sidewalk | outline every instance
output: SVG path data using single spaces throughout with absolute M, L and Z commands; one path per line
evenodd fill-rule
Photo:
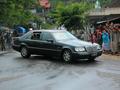
M 8 53 L 8 51 L 0 51 L 0 55 L 2 55 Z
M 10 50 L 1 51 L 0 49 L 0 55 L 6 54 L 13 51 L 12 49 L 8 49 Z
M 98 58 L 101 58 L 99 59 L 110 60 L 120 60 L 120 56 L 108 54 L 102 54 L 102 56 Z

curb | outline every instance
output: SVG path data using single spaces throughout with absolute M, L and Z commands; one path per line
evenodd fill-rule
M 8 52 L 6 51 L 0 51 L 0 55 L 6 54 Z
M 10 51 L 0 51 L 0 55 L 6 54 Z

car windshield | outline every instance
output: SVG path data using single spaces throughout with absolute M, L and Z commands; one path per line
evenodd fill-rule
M 70 33 L 66 31 L 63 32 L 58 32 L 52 33 L 54 38 L 57 40 L 61 41 L 62 40 L 72 40 L 77 38 Z

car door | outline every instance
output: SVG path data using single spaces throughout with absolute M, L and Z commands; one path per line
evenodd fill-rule
M 28 41 L 26 43 L 28 46 L 30 53 L 35 54 L 42 54 L 41 46 L 42 42 L 41 44 L 40 38 L 41 32 L 32 32 L 31 35 L 32 36 L 28 38 L 30 39 L 25 40 Z
M 34 52 L 32 51 L 35 51 L 33 47 L 34 46 L 33 43 L 34 42 L 32 38 L 31 40 L 31 38 L 33 34 L 33 32 L 30 32 L 26 34 L 27 35 L 22 36 L 21 41 L 21 45 L 26 46 L 31 54 L 32 53 Z
M 53 37 L 50 32 L 42 32 L 41 35 L 42 48 L 44 52 L 44 54 L 48 55 L 52 55 L 57 56 L 60 54 L 61 50 L 60 48 L 62 47 L 56 43 Z

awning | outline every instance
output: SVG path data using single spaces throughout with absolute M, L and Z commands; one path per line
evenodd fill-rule
M 120 17 L 116 17 L 118 18 L 108 19 L 110 20 L 100 21 L 95 24 L 102 24 L 108 22 L 113 22 L 120 23 Z

